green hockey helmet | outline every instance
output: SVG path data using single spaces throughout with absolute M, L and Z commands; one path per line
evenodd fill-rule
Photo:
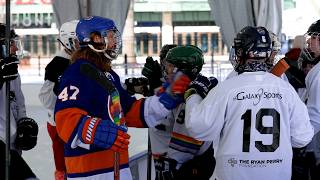
M 165 58 L 166 62 L 173 64 L 177 69 L 181 71 L 187 75 L 192 79 L 195 79 L 202 69 L 202 67 L 204 63 L 204 59 L 202 50 L 195 46 L 191 45 L 188 45 L 184 46 L 180 46 L 170 49 Z

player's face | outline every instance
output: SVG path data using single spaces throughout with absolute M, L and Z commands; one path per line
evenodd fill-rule
M 18 38 L 11 39 L 10 42 L 10 54 L 13 55 L 21 56 L 22 54 L 22 47 L 20 39 L 17 37 Z
M 165 67 L 165 71 L 166 77 L 165 77 L 170 83 L 173 79 L 174 75 L 176 71 L 176 69 L 174 65 L 165 61 L 164 60 L 165 64 L 164 62 Z
M 112 31 L 108 31 L 107 34 L 106 39 L 107 37 L 108 46 L 107 44 L 107 49 L 114 49 L 116 46 L 116 42 L 115 33 Z
M 311 51 L 314 53 L 315 57 L 316 57 L 320 56 L 320 36 L 318 35 L 310 35 L 312 36 L 308 36 L 307 39 L 307 46 L 310 50 Z
M 97 43 L 97 48 L 101 50 L 106 48 L 107 49 L 111 50 L 115 49 L 116 45 L 116 41 L 115 34 L 113 31 L 107 31 L 104 35 L 100 36 L 102 35 L 96 34 L 94 33 L 91 38 L 92 38 L 93 42 Z
M 308 72 L 315 66 L 312 64 L 306 64 L 306 66 L 302 68 L 303 73 L 306 75 L 308 74 Z

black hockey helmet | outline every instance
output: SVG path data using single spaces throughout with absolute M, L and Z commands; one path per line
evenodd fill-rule
M 307 34 L 310 35 L 316 34 L 320 34 L 320 19 L 311 24 L 309 28 L 308 29 Z
M 234 47 L 236 58 L 231 60 L 230 60 L 234 68 L 237 72 L 250 71 L 261 71 L 259 70 L 268 71 L 267 67 L 264 67 L 266 63 L 266 60 L 270 57 L 272 49 L 272 42 L 269 33 L 267 29 L 263 27 L 257 27 L 247 26 L 242 29 L 236 36 L 234 39 Z M 250 59 L 250 63 L 248 65 L 247 60 Z

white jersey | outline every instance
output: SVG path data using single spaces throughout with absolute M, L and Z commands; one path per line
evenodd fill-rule
M 44 83 L 41 88 L 38 96 L 40 101 L 43 105 L 48 111 L 48 121 L 52 126 L 56 126 L 54 118 L 54 110 L 57 97 L 54 93 L 53 91 L 55 84 L 55 83 L 49 80 L 45 80 Z M 69 55 L 64 51 L 66 50 L 61 50 L 57 55 L 58 57 L 62 57 L 66 59 L 70 59 L 70 55 Z
M 319 94 L 320 86 L 320 63 L 317 63 L 309 72 L 307 75 L 305 80 L 307 93 L 307 106 L 312 125 L 313 125 L 315 129 L 315 133 L 319 132 L 320 130 L 320 92 Z
M 213 141 L 213 145 L 217 164 L 215 174 L 219 180 L 245 180 L 252 179 L 267 180 L 274 179 L 291 180 L 292 147 L 304 147 L 311 141 L 314 131 L 309 119 L 307 108 L 298 96 L 292 86 L 281 79 L 267 72 L 245 72 L 219 84 L 214 89 L 210 91 L 206 98 L 202 101 L 198 95 L 193 95 L 187 100 L 186 109 L 186 125 L 189 129 L 193 137 L 206 141 Z M 195 105 L 198 101 L 199 105 Z
M 149 133 L 151 144 L 152 151 L 153 155 L 157 156 L 157 155 L 166 157 L 172 159 L 176 160 L 178 164 L 177 167 L 178 169 L 182 164 L 191 159 L 196 155 L 200 155 L 206 151 L 211 143 L 212 142 L 205 142 L 199 141 L 193 138 L 189 135 L 188 131 L 185 126 L 185 119 L 184 121 L 185 113 L 185 104 L 183 103 L 169 113 L 163 121 L 161 121 L 161 125 L 163 129 L 155 128 L 149 128 Z
M 14 97 L 10 102 L 10 132 L 11 134 L 10 139 L 11 143 L 11 147 L 13 147 L 13 143 L 15 139 L 16 133 L 16 122 L 21 118 L 26 117 L 25 99 L 21 89 L 21 83 L 20 76 L 17 77 L 17 78 L 11 81 L 10 82 L 10 90 L 13 94 L 14 92 Z M 0 90 L 0 101 L 1 105 L 0 108 L 0 140 L 4 142 L 5 144 L 6 130 L 6 111 L 5 104 L 7 96 L 6 95 L 6 84 L 4 83 L 2 88 Z

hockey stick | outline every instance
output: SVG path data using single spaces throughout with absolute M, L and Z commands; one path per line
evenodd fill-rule
M 111 95 L 116 89 L 114 86 L 106 76 L 104 73 L 101 73 L 96 70 L 92 65 L 88 64 L 82 64 L 80 68 L 81 73 L 82 73 L 91 79 L 95 81 L 101 86 Z M 119 180 L 120 178 L 120 153 L 118 152 L 114 152 L 114 180 Z M 113 123 L 117 124 L 115 125 L 122 126 L 119 121 L 118 121 Z
M 283 58 L 281 59 L 276 63 L 278 64 L 275 64 L 271 71 L 271 73 L 279 77 L 288 70 L 290 66 L 286 63 L 286 62 Z
M 147 180 L 151 180 L 151 174 L 152 170 L 151 172 L 152 160 L 152 152 L 151 147 L 150 134 L 148 129 L 148 143 L 147 158 Z
M 10 178 L 10 173 L 9 175 L 10 169 L 10 133 L 10 95 L 9 97 L 10 89 L 10 81 L 6 81 L 6 100 L 5 104 L 6 110 L 6 136 L 5 163 L 5 180 L 9 180 Z M 6 0 L 6 29 L 5 33 L 6 37 L 6 53 L 8 57 L 10 54 L 10 24 L 10 0 Z

